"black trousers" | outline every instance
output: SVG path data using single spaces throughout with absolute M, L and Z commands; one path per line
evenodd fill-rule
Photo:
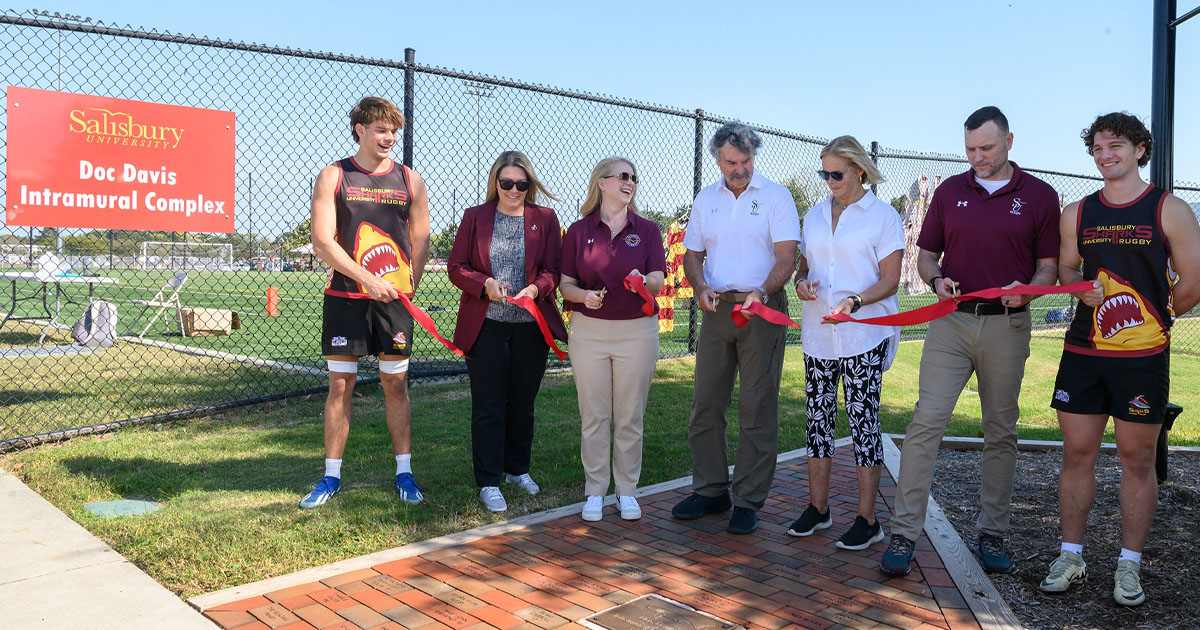
M 485 320 L 479 335 L 469 353 L 471 357 L 467 362 L 472 398 L 472 436 L 474 476 L 478 487 L 499 486 L 505 473 L 517 475 L 529 473 L 533 433 L 535 400 L 547 365 L 549 349 L 536 323 L 513 323 Z

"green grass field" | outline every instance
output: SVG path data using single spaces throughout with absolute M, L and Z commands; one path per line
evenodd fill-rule
M 227 272 L 192 272 L 180 295 L 183 306 L 237 310 L 243 327 L 227 336 L 183 337 L 157 322 L 145 338 L 210 354 L 205 357 L 171 348 L 126 343 L 91 354 L 65 356 L 25 355 L 0 357 L 0 369 L 10 384 L 0 391 L 0 440 L 9 439 L 323 386 L 324 376 L 287 371 L 286 366 L 323 369 L 319 340 L 324 273 L 231 271 Z M 146 320 L 138 316 L 143 309 L 131 301 L 150 299 L 171 275 L 171 271 L 119 270 L 106 273 L 121 284 L 97 286 L 94 298 L 112 301 L 119 309 L 119 333 L 136 334 Z M 431 314 L 443 336 L 452 336 L 460 291 L 450 284 L 444 271 L 427 273 L 415 302 Z M 462 361 L 421 331 L 415 337 L 414 373 L 457 369 Z M 675 331 L 662 335 L 660 350 L 666 356 L 686 354 L 689 314 L 686 301 L 676 301 Z M 30 322 L 9 322 L 0 332 L 0 350 L 32 346 L 42 329 Z M 1200 330 L 1190 318 L 1177 325 L 1175 354 L 1200 347 Z M 1068 298 L 1057 296 L 1034 301 L 1034 323 L 1044 322 L 1047 310 L 1065 307 Z M 272 286 L 280 293 L 279 317 L 266 316 L 266 294 Z M 68 326 L 82 313 L 82 305 L 65 304 L 59 320 Z M 930 303 L 932 295 L 900 297 L 903 311 Z M 284 363 L 285 369 L 272 369 L 212 352 Z M 20 302 L 17 316 L 38 317 L 39 301 Z M 66 330 L 55 330 L 47 341 L 48 346 L 72 344 Z M 41 283 L 18 282 L 19 295 L 35 294 Z M 906 339 L 922 336 L 925 326 L 905 328 Z M 790 300 L 791 317 L 800 320 L 800 300 Z M 799 344 L 799 330 L 789 329 L 789 344 Z M 1061 327 L 1044 327 L 1047 335 L 1061 335 Z M 86 295 L 85 287 L 71 286 L 74 296 Z
M 299 511 L 296 506 L 306 484 L 322 474 L 322 396 L 316 395 L 233 411 L 223 416 L 160 426 L 142 426 L 0 456 L 0 466 L 17 475 L 47 499 L 173 591 L 187 597 L 462 530 L 501 519 L 481 508 L 471 474 L 469 388 L 463 385 L 412 388 L 414 467 L 427 496 L 426 504 L 412 508 L 399 504 L 389 486 L 394 469 L 382 416 L 383 402 L 379 387 L 362 385 L 353 402 L 354 421 L 343 467 L 344 491 L 319 511 Z M 532 473 L 544 492 L 532 498 L 506 489 L 511 517 L 583 500 L 576 393 L 570 375 L 547 376 L 538 400 Z M 686 431 L 693 386 L 694 359 L 660 360 L 650 394 L 645 422 L 645 459 L 641 485 L 650 485 L 691 473 Z M 1040 335 L 1033 342 L 1020 401 L 1020 437 L 1059 440 L 1054 412 L 1048 407 L 1062 340 Z M 881 412 L 884 432 L 903 433 L 915 403 L 921 344 L 903 343 L 893 368 L 885 374 Z M 1187 409 L 1170 435 L 1173 444 L 1200 445 L 1200 392 L 1190 385 L 1200 381 L 1200 357 L 1185 354 L 1172 358 L 1173 400 Z M 787 350 L 780 401 L 780 451 L 803 447 L 804 396 L 802 355 L 798 347 Z M 165 503 L 162 510 L 142 517 L 102 520 L 83 509 L 85 502 L 145 496 Z M 961 397 L 947 432 L 954 436 L 975 436 L 979 430 L 979 402 L 971 382 Z M 736 412 L 730 414 L 729 440 L 737 439 Z

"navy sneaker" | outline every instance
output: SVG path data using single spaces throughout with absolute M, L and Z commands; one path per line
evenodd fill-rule
M 861 515 L 857 515 L 851 529 L 836 542 L 836 547 L 843 549 L 856 551 L 867 549 L 870 545 L 883 540 L 885 536 L 878 520 L 872 525 L 868 523 Z
M 757 512 L 749 508 L 739 507 L 735 507 L 727 528 L 727 532 L 731 534 L 740 535 L 750 534 L 757 529 Z
M 981 533 L 973 550 L 985 571 L 993 573 L 1011 573 L 1014 567 L 1009 554 L 1004 545 L 1003 538 L 985 533 Z
M 728 490 L 717 497 L 708 497 L 693 493 L 673 507 L 672 514 L 675 518 L 682 520 L 694 520 L 713 513 L 721 513 L 729 510 L 733 506 Z
M 422 492 L 411 473 L 401 473 L 396 476 L 395 486 L 395 490 L 400 496 L 403 501 L 410 504 L 419 504 L 423 499 Z
M 798 537 L 804 537 L 812 535 L 816 530 L 829 528 L 832 524 L 831 512 L 828 509 L 823 515 L 810 503 L 806 509 L 796 521 L 791 526 L 787 532 L 788 535 Z
M 316 481 L 307 486 L 309 491 L 299 504 L 299 507 L 303 509 L 316 508 L 321 506 L 340 490 L 340 478 L 330 476 L 326 476 Z
M 899 534 L 892 534 L 888 548 L 884 553 L 880 562 L 880 570 L 884 573 L 896 576 L 904 576 L 911 572 L 911 565 L 915 550 L 915 541 L 911 541 Z

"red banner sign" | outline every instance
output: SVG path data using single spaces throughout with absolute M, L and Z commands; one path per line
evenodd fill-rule
M 230 233 L 234 231 L 234 114 L 230 112 L 8 86 L 7 91 L 6 224 L 10 226 L 121 229 Z

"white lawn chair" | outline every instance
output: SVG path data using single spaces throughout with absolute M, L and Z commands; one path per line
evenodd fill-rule
M 171 332 L 166 314 L 167 310 L 174 309 L 174 320 L 178 327 L 180 334 L 184 334 L 182 307 L 179 296 L 181 288 L 187 280 L 188 272 L 179 272 L 172 276 L 164 285 L 154 297 L 149 300 L 132 300 L 131 304 L 144 306 L 142 310 L 135 321 L 139 322 L 149 310 L 154 309 L 154 314 L 137 337 L 141 340 L 157 320 L 162 317 L 165 332 Z

